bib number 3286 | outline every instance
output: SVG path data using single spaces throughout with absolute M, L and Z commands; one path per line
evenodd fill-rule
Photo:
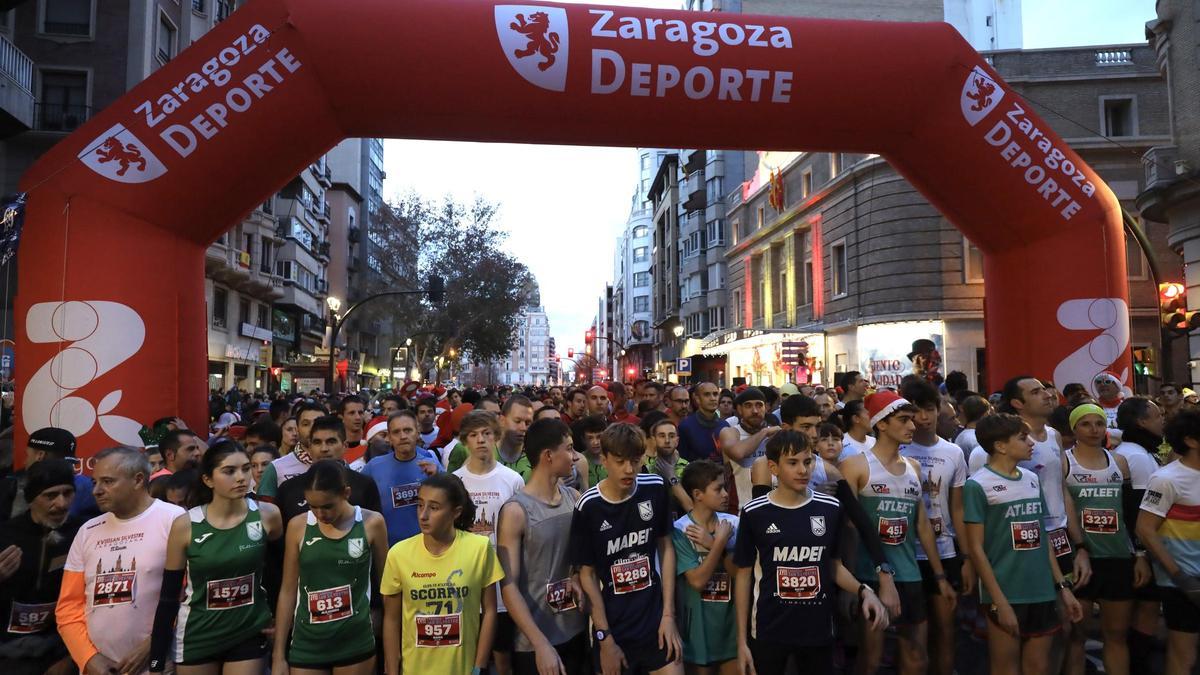
M 647 557 L 643 556 L 627 561 L 621 562 L 611 565 L 610 570 L 614 594 L 618 595 L 643 590 L 651 586 L 651 573 L 650 562 Z

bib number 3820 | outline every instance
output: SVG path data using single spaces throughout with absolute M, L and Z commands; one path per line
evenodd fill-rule
M 308 592 L 308 605 L 311 624 L 319 624 L 339 621 L 350 617 L 354 614 L 352 602 L 351 588 L 349 584 L 337 587 Z
M 779 598 L 790 600 L 805 600 L 817 597 L 821 590 L 821 582 L 820 571 L 817 566 L 808 566 L 804 567 L 777 567 L 777 593 Z
M 621 562 L 611 565 L 610 570 L 614 594 L 619 595 L 643 590 L 651 586 L 651 570 L 649 558 L 642 556 L 632 560 Z

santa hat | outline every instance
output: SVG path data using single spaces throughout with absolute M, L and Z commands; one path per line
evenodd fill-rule
M 864 403 L 870 418 L 870 424 L 872 428 L 879 422 L 903 406 L 911 405 L 909 401 L 891 391 L 883 390 L 866 397 Z
M 365 438 L 368 442 L 377 434 L 382 432 L 386 434 L 388 427 L 388 419 L 381 416 L 372 419 L 368 427 Z

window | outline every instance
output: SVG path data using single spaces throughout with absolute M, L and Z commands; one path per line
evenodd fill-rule
M 812 192 L 813 184 L 812 173 L 811 169 L 806 169 L 801 176 L 801 199 L 807 199 Z
M 648 259 L 648 247 L 636 247 L 633 252 L 633 262 L 642 262 Z
M 634 297 L 633 310 L 635 312 L 649 312 L 649 295 L 640 295 Z
M 740 290 L 734 290 L 732 294 L 733 300 L 731 309 L 734 319 L 734 325 L 739 327 L 743 325 L 743 313 L 742 309 L 743 305 L 742 300 L 742 291 Z
M 708 288 L 713 289 L 719 289 L 724 288 L 724 264 L 719 263 L 708 266 Z
M 740 221 L 733 221 L 731 228 L 732 235 L 733 239 L 732 243 L 736 245 L 740 238 Z
M 707 224 L 707 231 L 708 247 L 722 246 L 724 243 L 724 221 L 720 218 Z
M 633 236 L 636 240 L 636 238 L 645 238 L 648 234 L 648 229 L 645 225 L 640 225 L 635 227 L 633 231 Z
M 177 44 L 176 46 L 177 29 L 175 26 L 165 14 L 160 13 L 158 27 L 156 35 L 156 43 L 157 57 L 160 62 L 166 64 L 176 53 Z
M 764 208 L 760 206 L 757 210 L 757 228 L 760 229 L 764 226 Z
M 964 283 L 981 283 L 984 281 L 983 272 L 983 257 L 981 251 L 964 236 L 963 239 L 964 261 L 964 266 L 963 277 Z
M 216 0 L 217 14 L 216 20 L 219 22 L 227 18 L 233 12 L 233 0 Z
M 228 294 L 226 290 L 222 288 L 214 286 L 213 292 L 212 315 L 212 325 L 216 328 L 224 329 L 227 325 L 227 310 Z
M 1108 137 L 1128 137 L 1137 135 L 1136 110 L 1136 99 L 1132 96 L 1101 96 L 1100 100 L 1101 108 L 1101 132 Z
M 93 10 L 91 0 L 43 0 L 41 32 L 49 34 L 87 37 L 91 37 Z
M 650 287 L 650 272 L 635 272 L 633 278 L 633 286 L 636 288 Z
M 831 179 L 841 173 L 842 167 L 842 153 L 829 153 L 830 171 L 830 175 Z
M 786 298 L 787 278 L 786 257 L 782 246 L 773 246 L 770 253 L 772 269 L 776 273 L 775 286 L 772 290 L 772 313 L 786 312 Z
M 270 309 L 268 305 L 260 304 L 257 307 L 257 318 L 256 325 L 260 328 L 268 329 L 269 327 Z
M 765 284 L 762 271 L 763 263 L 762 256 L 756 256 L 752 258 L 749 272 L 751 275 L 751 288 L 753 292 L 752 303 L 752 318 L 758 319 L 763 317 L 764 309 L 764 297 Z
M 723 199 L 723 182 L 721 176 L 717 176 L 707 180 L 707 199 L 709 203 L 718 202 Z
M 709 309 L 709 318 L 710 330 L 721 330 L 725 328 L 725 308 L 720 306 Z
M 90 110 L 88 103 L 88 75 L 86 71 L 42 70 L 40 74 L 40 97 L 37 106 L 37 129 L 45 131 L 73 131 L 89 118 Z
M 245 298 L 239 298 L 239 316 L 241 324 L 250 324 L 251 314 L 251 303 Z
M 813 273 L 811 239 L 811 230 L 796 234 L 794 238 L 794 252 L 795 260 L 801 261 L 798 267 L 801 272 L 800 276 L 795 280 L 795 289 L 798 307 L 812 303 L 812 277 Z
M 192 0 L 192 10 L 197 13 L 204 14 L 206 7 L 206 0 Z
M 260 238 L 260 247 L 261 251 L 260 262 L 260 271 L 265 274 L 270 274 L 272 269 L 273 250 L 274 242 L 264 234 Z
M 845 239 L 830 245 L 830 256 L 832 289 L 832 297 L 838 297 L 845 296 L 848 291 L 848 264 L 847 249 Z

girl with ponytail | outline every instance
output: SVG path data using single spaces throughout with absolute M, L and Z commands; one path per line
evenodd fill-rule
M 489 537 L 470 531 L 494 526 L 488 522 L 476 523 L 477 509 L 459 476 L 439 472 L 423 480 L 416 499 L 420 533 L 396 544 L 388 554 L 380 587 L 384 598 L 384 671 L 389 675 L 399 675 L 403 672 L 426 673 L 486 673 L 497 622 L 497 584 L 504 576 Z

